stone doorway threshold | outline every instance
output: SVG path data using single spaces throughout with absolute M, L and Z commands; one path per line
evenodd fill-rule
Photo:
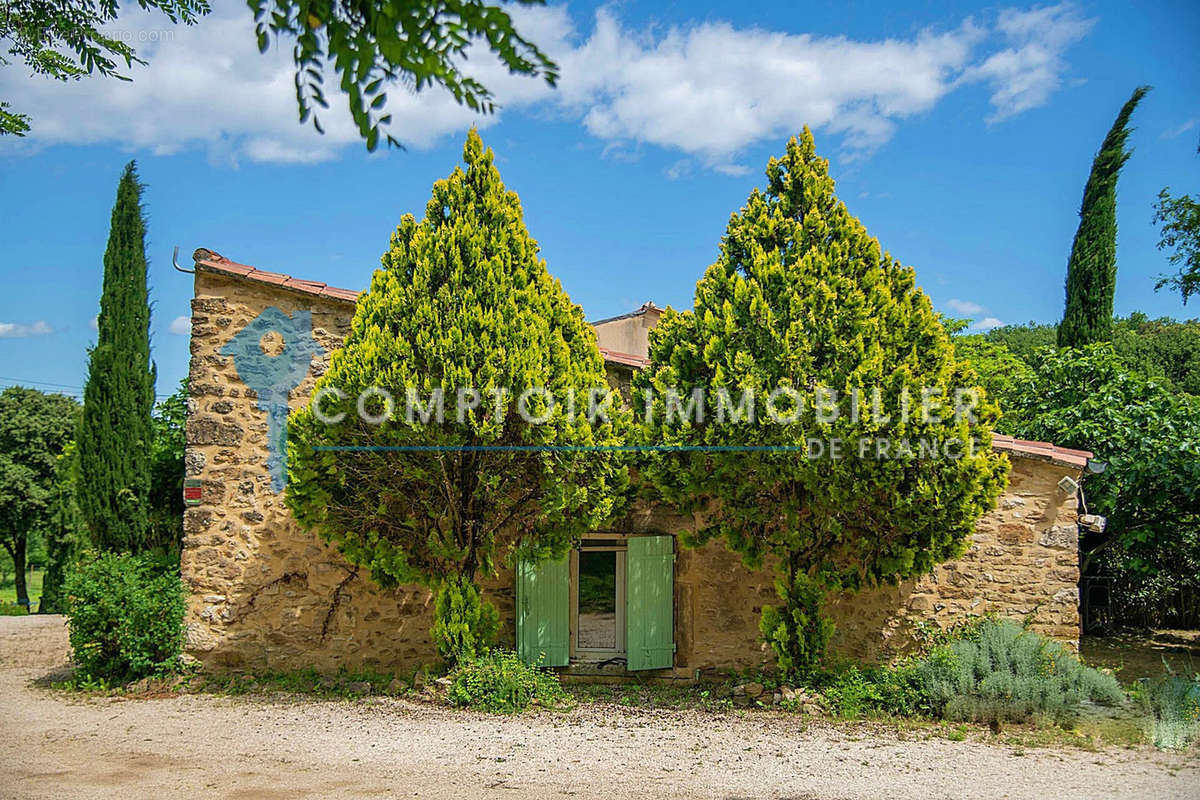
M 568 666 L 563 669 L 562 674 L 569 675 L 625 675 L 629 674 L 626 669 L 626 658 L 622 656 L 577 658 L 571 660 Z

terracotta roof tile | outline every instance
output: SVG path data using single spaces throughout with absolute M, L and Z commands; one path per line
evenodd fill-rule
M 347 300 L 351 302 L 355 302 L 359 293 L 355 291 L 351 290 L 334 287 L 326 287 L 323 291 L 324 295 L 338 299 Z
M 357 291 L 329 286 L 325 283 L 295 278 L 289 275 L 262 270 L 232 261 L 211 250 L 200 248 L 193 253 L 196 269 L 220 273 L 284 288 L 305 294 L 322 297 L 341 302 L 354 303 L 359 295 Z M 993 438 L 994 449 L 1022 456 L 1042 459 L 1054 463 L 1083 469 L 1093 454 L 1087 451 L 1057 447 L 1051 443 L 1016 439 L 996 433 Z M 642 369 L 649 364 L 648 358 L 603 348 L 599 348 L 606 362 Z M 644 313 L 645 307 L 636 313 Z
M 256 270 L 250 274 L 256 280 L 271 284 L 280 285 L 291 280 L 291 277 L 285 274 L 260 270 Z
M 231 262 L 226 262 L 220 265 L 220 270 L 234 274 L 244 276 L 255 271 L 256 270 L 252 267 Z
M 306 294 L 323 297 L 339 301 L 354 303 L 359 293 L 352 290 L 333 287 L 321 282 L 296 278 L 286 274 L 262 270 L 227 259 L 219 254 L 201 247 L 194 252 L 193 257 L 197 269 L 221 273 L 280 287 Z
M 612 350 L 608 348 L 600 347 L 600 351 L 606 362 L 620 364 L 631 367 L 642 368 L 649 364 L 649 359 L 644 357 Z
M 993 448 L 999 450 L 1029 457 L 1039 458 L 1054 463 L 1081 468 L 1085 467 L 1089 459 L 1093 456 L 1092 452 L 1059 447 L 1047 442 L 1016 439 L 1010 436 L 995 434 L 993 438 Z
M 299 279 L 292 277 L 287 280 L 287 285 L 298 289 L 304 291 L 318 292 L 327 288 L 324 283 Z

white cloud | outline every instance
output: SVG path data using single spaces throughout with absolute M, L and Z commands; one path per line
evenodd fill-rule
M 979 315 L 986 313 L 987 309 L 983 306 L 973 301 L 954 298 L 945 302 L 945 307 L 955 314 L 972 320 L 967 330 L 974 332 L 984 332 L 1005 325 L 1003 321 L 993 316 L 984 316 L 980 319 Z
M 945 304 L 947 308 L 956 313 L 969 316 L 977 315 L 985 310 L 983 306 L 968 300 L 954 299 L 950 299 Z
M 52 327 L 42 319 L 31 324 L 0 322 L 0 338 L 22 338 L 47 335 L 54 333 Z
M 981 81 L 990 87 L 995 121 L 1042 104 L 1060 86 L 1066 65 L 1062 54 L 1092 26 L 1068 3 L 1043 8 L 1002 10 L 989 24 L 967 18 L 954 28 L 880 40 L 780 32 L 708 22 L 653 33 L 626 28 L 608 7 L 597 12 L 591 34 L 581 36 L 565 5 L 512 9 L 519 29 L 560 64 L 562 75 L 557 92 L 540 80 L 510 75 L 491 54 L 480 51 L 467 66 L 494 93 L 504 112 L 550 113 L 579 121 L 612 158 L 638 158 L 642 144 L 675 150 L 682 160 L 665 172 L 679 178 L 693 165 L 736 176 L 749 171 L 737 158 L 746 147 L 794 133 L 804 124 L 839 135 L 846 155 L 864 155 L 890 139 L 900 121 L 929 111 L 950 92 Z M 96 78 L 66 84 L 26 75 L 17 65 L 0 70 L 0 96 L 33 117 L 34 129 L 28 140 L 0 142 L 0 151 L 51 144 L 115 143 L 167 154 L 187 148 L 204 147 L 213 161 L 235 164 L 241 159 L 279 163 L 309 163 L 334 158 L 351 147 L 362 148 L 340 93 L 330 91 L 331 109 L 322 115 L 325 136 L 297 122 L 289 45 L 258 54 L 249 13 L 239 0 L 216 0 L 213 13 L 194 27 L 162 25 L 162 18 L 133 7 L 117 23 L 125 31 L 155 32 L 157 41 L 136 45 L 150 66 L 130 69 L 133 82 Z M 434 88 L 414 95 L 398 85 L 388 91 L 393 134 L 410 146 L 424 148 L 473 124 L 486 128 L 500 116 L 479 117 Z
M 988 122 L 1000 121 L 1044 104 L 1061 85 L 1063 74 L 1067 68 L 1063 55 L 1066 50 L 1085 36 L 1095 24 L 1095 20 L 1083 18 L 1072 2 L 1063 2 L 1053 6 L 1037 7 L 1026 11 L 1010 8 L 1000 11 L 996 27 L 1009 46 L 989 56 L 980 64 L 967 70 L 963 76 L 963 82 L 986 81 L 992 90 L 990 101 L 995 109 Z
M 756 28 L 740 29 L 718 22 L 671 29 L 658 38 L 625 29 L 609 10 L 598 11 L 594 32 L 584 44 L 563 56 L 559 102 L 578 113 L 588 131 L 600 139 L 644 142 L 681 150 L 719 171 L 737 175 L 745 169 L 735 162 L 737 151 L 753 143 L 794 132 L 805 124 L 841 133 L 850 149 L 868 149 L 888 140 L 897 120 L 930 109 L 952 86 L 953 79 L 966 64 L 980 31 L 969 21 L 947 34 L 925 31 L 908 40 L 856 41 L 847 38 L 779 33 Z
M 189 316 L 179 316 L 172 320 L 168 329 L 170 334 L 184 336 L 190 335 L 191 327 L 191 320 Z
M 670 180 L 675 181 L 690 176 L 693 172 L 693 164 L 692 160 L 687 158 L 676 161 L 664 170 L 664 175 Z
M 980 332 L 988 331 L 994 328 L 1003 326 L 1006 323 L 995 317 L 989 316 L 974 322 L 970 325 L 969 330 Z
M 1161 136 L 1162 139 L 1174 139 L 1191 130 L 1196 126 L 1197 122 L 1195 119 L 1190 119 L 1176 127 L 1165 130 Z

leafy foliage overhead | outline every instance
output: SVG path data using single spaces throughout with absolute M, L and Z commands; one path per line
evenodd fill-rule
M 834 421 L 819 419 L 814 403 L 805 401 L 793 420 L 782 424 L 720 418 L 720 387 L 730 391 L 734 403 L 745 390 L 762 400 L 781 387 L 814 393 L 818 389 L 837 391 L 844 400 L 853 388 L 869 394 L 878 388 L 883 408 L 896 410 L 906 390 L 919 396 L 922 386 L 947 391 L 975 386 L 974 377 L 956 358 L 950 338 L 927 298 L 915 285 L 913 270 L 895 262 L 835 195 L 827 161 L 818 157 L 809 130 L 789 142 L 785 156 L 768 162 L 766 191 L 754 190 L 743 209 L 731 218 L 716 261 L 697 284 L 694 311 L 665 313 L 650 337 L 650 367 L 635 378 L 635 398 L 646 388 L 656 389 L 654 421 L 646 433 L 651 442 L 676 445 L 785 447 L 793 451 L 669 453 L 651 457 L 643 472 L 668 501 L 687 511 L 705 510 L 705 523 L 692 542 L 721 537 L 752 566 L 773 555 L 780 566 L 779 592 L 784 608 L 764 612 L 764 631 L 785 670 L 808 668 L 819 656 L 829 629 L 819 614 L 820 589 L 892 581 L 930 570 L 935 564 L 961 554 L 977 518 L 989 508 L 1002 487 L 1008 463 L 989 447 L 996 406 L 985 401 L 978 409 L 979 426 L 948 414 L 940 421 L 913 418 L 889 427 L 867 416 L 840 413 Z M 964 443 L 976 437 L 974 452 L 960 459 L 877 458 L 875 449 L 862 454 L 858 442 L 876 437 Z M 706 388 L 704 422 L 670 423 L 662 405 L 670 390 L 685 398 L 697 387 Z M 795 453 L 811 439 L 844 441 L 847 450 L 841 458 L 806 458 Z
M 0 56 L 0 67 L 18 60 L 30 72 L 63 81 L 78 79 L 94 73 L 123 80 L 130 79 L 119 70 L 130 68 L 135 63 L 144 64 L 129 43 L 102 31 L 103 27 L 117 20 L 119 9 L 118 0 L 6 0 L 0 7 L 0 39 L 7 49 Z M 145 10 L 159 10 L 172 22 L 193 23 L 211 10 L 207 0 L 138 0 L 138 5 Z M 8 103 L 0 103 L 0 134 L 24 135 L 29 130 L 30 120 L 27 115 L 11 111 Z
M 531 557 L 561 556 L 580 534 L 597 526 L 617 511 L 627 479 L 624 465 L 616 455 L 552 449 L 558 445 L 620 445 L 627 416 L 618 410 L 618 394 L 609 390 L 594 332 L 538 256 L 538 246 L 526 231 L 519 199 L 503 185 L 492 154 L 472 130 L 463 149 L 466 166 L 435 184 L 423 221 L 404 215 L 367 293 L 359 298 L 350 334 L 316 387 L 314 404 L 325 390 L 342 391 L 348 400 L 323 402 L 320 415 L 346 414 L 336 425 L 322 422 L 312 403 L 289 419 L 287 502 L 299 520 L 336 543 L 351 562 L 365 566 L 382 585 L 419 581 L 438 588 L 438 640 L 452 657 L 472 641 L 472 630 L 488 631 L 495 620 L 479 610 L 476 575 L 491 573 L 502 560 L 519 549 Z M 354 400 L 372 386 L 385 390 L 397 400 L 390 416 L 378 426 L 361 419 Z M 609 422 L 587 423 L 587 392 L 596 387 L 614 408 Z M 418 447 L 436 449 L 419 452 L 333 452 L 314 450 L 317 446 Z M 532 394 L 527 409 L 546 420 L 537 425 L 517 413 L 521 394 L 541 386 L 555 399 L 551 409 L 544 394 Z M 427 407 L 435 391 L 443 392 L 445 415 L 423 419 L 416 406 Z M 481 393 L 479 406 L 457 413 L 459 390 Z M 369 414 L 384 414 L 380 405 L 365 404 Z M 568 403 L 571 391 L 578 393 L 573 411 Z
M 512 74 L 543 77 L 552 87 L 558 79 L 558 67 L 539 48 L 516 30 L 511 17 L 500 5 L 476 0 L 247 0 L 255 15 L 259 49 L 265 52 L 273 39 L 294 38 L 295 84 L 301 123 L 311 118 L 315 129 L 322 131 L 318 108 L 328 108 L 324 82 L 327 69 L 339 76 L 339 86 L 348 96 L 349 110 L 370 151 L 378 145 L 380 130 L 390 122 L 385 89 L 399 81 L 416 92 L 434 84 L 445 89 L 461 104 L 484 114 L 494 110 L 494 96 L 478 79 L 462 71 L 471 45 L 482 40 Z M 521 6 L 541 5 L 545 0 L 515 0 Z M 399 142 L 385 131 L 387 144 L 399 146 Z
M 1129 132 L 1128 124 L 1133 112 L 1150 88 L 1145 86 L 1136 89 L 1119 113 L 1096 156 L 1086 185 L 1080 210 L 1080 221 L 1071 250 L 1066 281 L 1066 304 L 1063 320 L 1058 330 L 1058 345 L 1066 347 L 1075 347 L 1110 339 L 1116 281 L 1116 189 L 1120 170 L 1131 154 L 1125 147 Z
M 403 91 L 418 91 L 434 85 L 443 88 L 459 103 L 481 113 L 493 113 L 496 102 L 491 90 L 464 68 L 469 56 L 484 44 L 511 74 L 542 78 L 552 87 L 558 80 L 558 66 L 531 41 L 521 35 L 503 4 L 542 5 L 542 0 L 298 0 L 247 0 L 259 49 L 265 53 L 274 42 L 292 42 L 296 99 L 300 123 L 311 122 L 321 132 L 320 110 L 329 108 L 325 79 L 333 77 L 346 98 L 348 109 L 369 150 L 375 150 L 382 136 L 389 145 L 400 145 L 388 131 L 387 90 L 399 83 Z M 102 28 L 118 19 L 118 0 L 7 0 L 0 8 L 0 37 L 9 47 L 0 56 L 0 67 L 18 59 L 29 71 L 65 81 L 93 74 L 130 81 L 122 69 L 145 63 L 125 40 L 104 34 Z M 141 9 L 161 11 L 170 21 L 192 24 L 211 11 L 208 0 L 137 0 Z M 0 134 L 23 136 L 30 130 L 31 119 L 0 101 Z

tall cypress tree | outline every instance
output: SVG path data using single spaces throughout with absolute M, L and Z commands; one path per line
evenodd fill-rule
M 141 205 L 142 185 L 138 179 L 135 162 L 129 162 L 122 175 L 111 220 L 110 234 L 105 255 L 97 344 L 89 353 L 89 370 L 78 442 L 79 471 L 77 502 L 95 545 L 105 550 L 138 552 L 144 545 L 148 526 L 147 501 L 150 489 L 150 459 L 153 437 L 151 414 L 154 402 L 155 370 L 150 360 L 147 266 L 144 246 L 145 222 Z
M 1124 148 L 1129 134 L 1128 122 L 1136 107 L 1151 87 L 1138 87 L 1121 110 L 1095 158 L 1084 192 L 1080 210 L 1080 223 L 1073 242 L 1066 281 L 1066 302 L 1063 320 L 1058 330 L 1058 346 L 1063 347 L 1079 347 L 1092 343 L 1110 340 L 1116 279 L 1116 188 L 1120 170 L 1132 153 Z

